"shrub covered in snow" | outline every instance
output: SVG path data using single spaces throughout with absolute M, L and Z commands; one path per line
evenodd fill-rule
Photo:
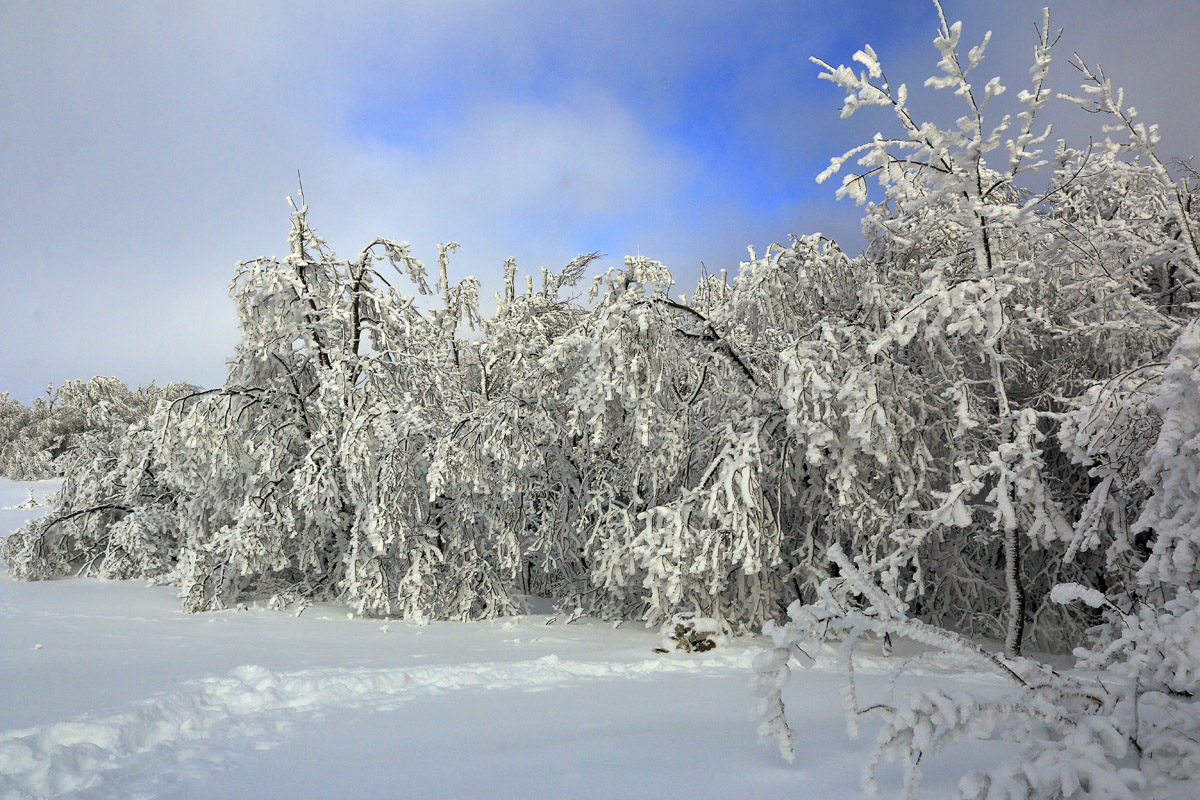
M 22 510 L 43 507 L 45 504 L 35 496 L 32 486 L 28 491 L 28 495 L 27 499 L 11 508 Z
M 690 612 L 683 612 L 674 616 L 665 628 L 662 644 L 658 649 L 661 653 L 676 650 L 687 652 L 706 652 L 729 643 L 717 620 L 711 618 L 699 617 Z
M 760 735 L 776 741 L 786 759 L 794 758 L 796 737 L 788 723 L 781 693 L 790 676 L 790 660 L 798 655 L 805 661 L 825 644 L 835 645 L 845 678 L 844 701 L 848 733 L 855 738 L 864 719 L 876 719 L 882 726 L 863 772 L 863 786 L 874 791 L 876 766 L 883 760 L 898 762 L 905 773 L 901 798 L 916 797 L 923 765 L 949 744 L 964 739 L 996 739 L 1020 746 L 989 771 L 968 773 L 961 779 L 959 797 L 977 800 L 1000 798 L 1087 798 L 1091 800 L 1132 800 L 1136 789 L 1168 779 L 1190 778 L 1200 770 L 1200 707 L 1195 698 L 1200 661 L 1197 592 L 1183 591 L 1163 609 L 1145 608 L 1135 615 L 1117 615 L 1114 637 L 1095 650 L 1079 649 L 1081 669 L 1108 671 L 1098 679 L 1088 672 L 1063 674 L 1030 659 L 1000 656 L 961 636 L 911 618 L 836 547 L 829 552 L 843 577 L 826 582 L 817 604 L 792 604 L 787 625 L 768 627 L 775 647 L 758 658 L 756 688 L 762 698 Z M 925 647 L 918 655 L 898 661 L 892 669 L 892 695 L 869 702 L 859 697 L 856 679 L 855 646 L 865 633 L 903 637 Z M 931 665 L 971 669 L 995 674 L 1005 685 L 999 692 L 897 691 L 907 672 Z M 1099 592 L 1076 585 L 1055 588 L 1054 601 L 1108 605 Z

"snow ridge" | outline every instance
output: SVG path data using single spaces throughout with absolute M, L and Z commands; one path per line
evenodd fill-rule
M 227 759 L 238 745 L 265 750 L 281 740 L 300 716 L 315 716 L 339 708 L 392 709 L 415 697 L 459 690 L 495 690 L 548 687 L 582 680 L 633 678 L 654 674 L 747 668 L 747 653 L 684 659 L 666 657 L 628 663 L 561 660 L 553 655 L 521 662 L 496 662 L 389 669 L 320 669 L 278 673 L 253 665 L 241 666 L 224 675 L 199 679 L 186 691 L 155 696 L 133 710 L 103 718 L 86 716 L 70 721 L 0 733 L 0 799 L 9 800 L 39 797 L 103 795 L 104 788 L 119 780 L 124 795 L 148 797 L 156 795 L 165 782 Z

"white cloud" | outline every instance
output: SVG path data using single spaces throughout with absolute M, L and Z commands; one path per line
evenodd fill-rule
M 746 248 L 797 232 L 854 230 L 852 209 L 827 212 L 807 174 L 796 180 L 795 199 L 749 209 L 744 186 L 730 187 L 706 171 L 710 164 L 680 136 L 666 136 L 686 113 L 689 75 L 735 48 L 758 54 L 743 80 L 723 89 L 746 100 L 728 129 L 762 148 L 768 168 L 836 154 L 887 122 L 838 123 L 835 96 L 788 96 L 773 81 L 789 69 L 809 77 L 813 69 L 792 51 L 846 61 L 853 50 L 831 53 L 824 42 L 854 40 L 855 14 L 813 4 L 811 26 L 787 29 L 781 4 L 760 3 L 733 20 L 725 4 L 367 3 L 340 6 L 300 3 L 107 4 L 12 2 L 0 4 L 0 333 L 0 387 L 28 399 L 50 381 L 110 371 L 135 384 L 152 378 L 218 382 L 236 330 L 225 289 L 237 259 L 282 253 L 287 227 L 283 196 L 295 190 L 295 170 L 302 169 L 315 223 L 337 249 L 349 252 L 377 235 L 408 239 L 420 257 L 432 259 L 436 243 L 454 238 L 464 244 L 455 269 L 487 279 L 508 254 L 528 268 L 559 265 L 583 249 L 604 249 L 615 259 L 639 248 L 687 273 L 703 258 L 711 268 L 734 267 Z M 1056 4 L 1067 27 L 1057 72 L 1064 79 L 1069 48 L 1098 55 L 1149 119 L 1163 122 L 1168 153 L 1197 153 L 1195 4 L 1179 0 L 1145 5 L 1099 0 Z M 1039 2 L 949 4 L 948 13 L 967 16 L 968 39 L 997 28 L 986 66 L 1022 79 Z M 917 41 L 881 43 L 895 76 L 918 85 L 934 64 L 931 30 Z M 363 137 L 359 116 L 373 105 L 401 136 Z M 1076 114 L 1065 125 L 1092 129 L 1096 120 Z

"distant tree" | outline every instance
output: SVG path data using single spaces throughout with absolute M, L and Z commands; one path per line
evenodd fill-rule
M 100 433 L 116 419 L 128 422 L 148 418 L 161 398 L 189 389 L 185 384 L 175 384 L 159 387 L 153 384 L 130 391 L 125 384 L 115 378 L 98 376 L 87 380 L 69 380 L 57 388 L 48 387 L 45 396 L 36 398 L 28 408 L 5 393 L 0 393 L 0 475 L 18 480 L 37 480 L 63 476 L 71 469 L 73 453 L 90 434 Z
M 187 384 L 148 385 L 130 393 L 123 384 L 113 378 L 95 378 L 89 381 L 69 381 L 40 410 L 46 415 L 36 429 L 44 435 L 16 440 L 30 452 L 46 452 L 45 441 L 57 442 L 64 449 L 54 462 L 65 474 L 62 488 L 50 498 L 55 513 L 34 521 L 0 541 L 0 555 L 15 578 L 40 579 L 65 574 L 89 574 L 109 577 L 160 576 L 172 569 L 178 554 L 173 519 L 161 509 L 174 496 L 157 480 L 156 440 L 150 421 L 157 407 L 198 390 Z

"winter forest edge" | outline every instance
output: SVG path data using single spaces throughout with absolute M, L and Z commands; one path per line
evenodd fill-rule
M 30 409 L 0 394 L 0 472 L 15 478 L 65 477 L 51 512 L 0 540 L 0 557 L 17 580 L 93 575 L 174 585 L 187 612 L 223 609 L 259 597 L 280 608 L 335 599 L 363 615 L 413 620 L 482 620 L 520 613 L 525 595 L 557 598 L 565 613 L 659 625 L 689 611 L 733 635 L 764 631 L 775 644 L 755 664 L 762 733 L 791 759 L 795 741 L 782 693 L 796 661 L 831 643 L 842 661 L 847 728 L 869 716 L 883 727 L 863 774 L 868 787 L 881 759 L 903 766 L 902 798 L 917 796 L 924 757 L 963 737 L 1020 742 L 1019 754 L 960 780 L 962 798 L 1135 798 L 1142 789 L 1200 773 L 1200 255 L 1197 172 L 1158 153 L 1158 138 L 1099 67 L 1073 56 L 1083 86 L 1075 97 L 1044 89 L 1058 33 L 1043 16 L 1019 115 L 997 117 L 988 105 L 1007 88 L 978 73 L 987 43 L 960 42 L 961 26 L 941 16 L 936 72 L 925 84 L 954 96 L 960 118 L 922 121 L 867 45 L 844 67 L 813 58 L 821 77 L 845 91 L 842 115 L 878 113 L 884 133 L 834 159 L 818 180 L 841 176 L 837 194 L 863 205 L 864 252 L 852 257 L 823 235 L 796 236 L 680 295 L 667 267 L 640 255 L 592 279 L 583 303 L 591 252 L 552 272 L 523 276 L 509 258 L 494 315 L 481 312 L 477 279 L 452 280 L 454 242 L 440 245 L 433 273 L 401 242 L 381 238 L 341 260 L 311 226 L 302 193 L 292 209 L 287 257 L 241 262 L 230 288 L 242 332 L 222 387 L 152 386 L 130 392 L 114 378 L 72 382 Z M 926 650 L 893 666 L 898 674 L 935 659 L 997 673 L 1008 687 L 998 696 L 934 689 L 863 707 L 856 695 L 854 645 L 864 637 L 913 640 Z M 1077 103 L 1103 126 L 1088 143 L 1057 141 L 1037 116 L 1048 102 Z M 1056 670 L 1021 651 L 1060 651 L 1073 645 L 1077 670 Z

